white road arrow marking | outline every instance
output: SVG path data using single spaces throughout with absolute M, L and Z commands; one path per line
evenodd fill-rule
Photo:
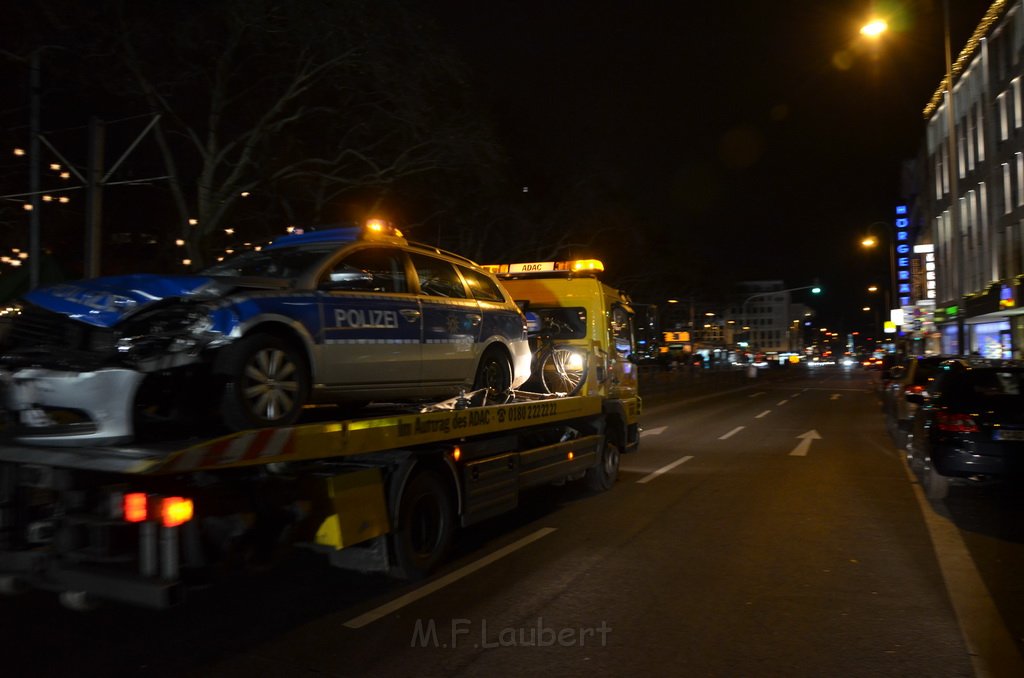
M 668 428 L 665 426 L 648 429 L 646 429 L 641 432 L 641 437 L 648 435 L 660 435 Z
M 788 454 L 791 456 L 805 456 L 807 455 L 813 440 L 819 440 L 823 438 L 813 429 L 798 436 L 800 443 Z

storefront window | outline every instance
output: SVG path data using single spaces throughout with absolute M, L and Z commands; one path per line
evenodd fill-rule
M 970 327 L 971 345 L 971 352 L 987 358 L 997 359 L 1004 358 L 1008 359 L 1012 357 L 1012 348 L 1010 336 L 1010 324 L 1008 320 L 996 322 L 975 324 Z
M 955 323 L 950 323 L 945 325 L 941 329 L 941 353 L 949 355 L 960 355 L 957 327 Z

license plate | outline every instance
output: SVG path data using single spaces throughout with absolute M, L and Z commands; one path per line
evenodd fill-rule
M 1024 441 L 1024 430 L 997 430 L 994 434 L 994 439 L 1006 441 Z

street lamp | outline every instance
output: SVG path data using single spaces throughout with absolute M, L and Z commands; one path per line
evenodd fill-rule
M 950 19 L 949 0 L 943 0 L 943 33 L 944 39 L 945 73 L 942 88 L 946 111 L 947 155 L 946 169 L 949 187 L 949 195 L 950 231 L 952 235 L 950 246 L 955 271 L 956 283 L 949 288 L 957 302 L 957 329 L 958 345 L 957 350 L 961 353 L 966 353 L 966 329 L 964 319 L 964 299 L 966 295 L 966 249 L 963 242 L 966 234 L 961 232 L 957 168 L 959 164 L 957 135 L 955 121 L 953 86 L 953 67 L 950 32 Z M 871 39 L 875 39 L 887 30 L 886 21 L 875 18 L 860 29 L 861 34 Z M 937 91 L 932 103 L 939 97 Z
M 878 239 L 872 235 L 876 226 L 880 226 L 884 227 L 888 245 L 889 269 L 889 290 L 887 290 L 885 295 L 887 310 L 892 310 L 891 301 L 895 301 L 898 297 L 896 282 L 895 263 L 895 258 L 894 254 L 895 246 L 892 235 L 888 230 L 890 227 L 887 222 L 877 221 L 868 226 L 868 236 L 861 240 L 861 245 L 866 248 L 870 249 L 879 245 Z

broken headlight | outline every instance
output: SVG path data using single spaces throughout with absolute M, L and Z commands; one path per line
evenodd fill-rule
M 222 343 L 226 340 L 225 334 L 214 327 L 213 306 L 205 304 L 183 304 L 163 308 L 131 320 L 121 327 L 116 344 L 117 352 L 139 358 L 145 358 L 160 353 L 187 353 L 194 354 L 205 348 Z

